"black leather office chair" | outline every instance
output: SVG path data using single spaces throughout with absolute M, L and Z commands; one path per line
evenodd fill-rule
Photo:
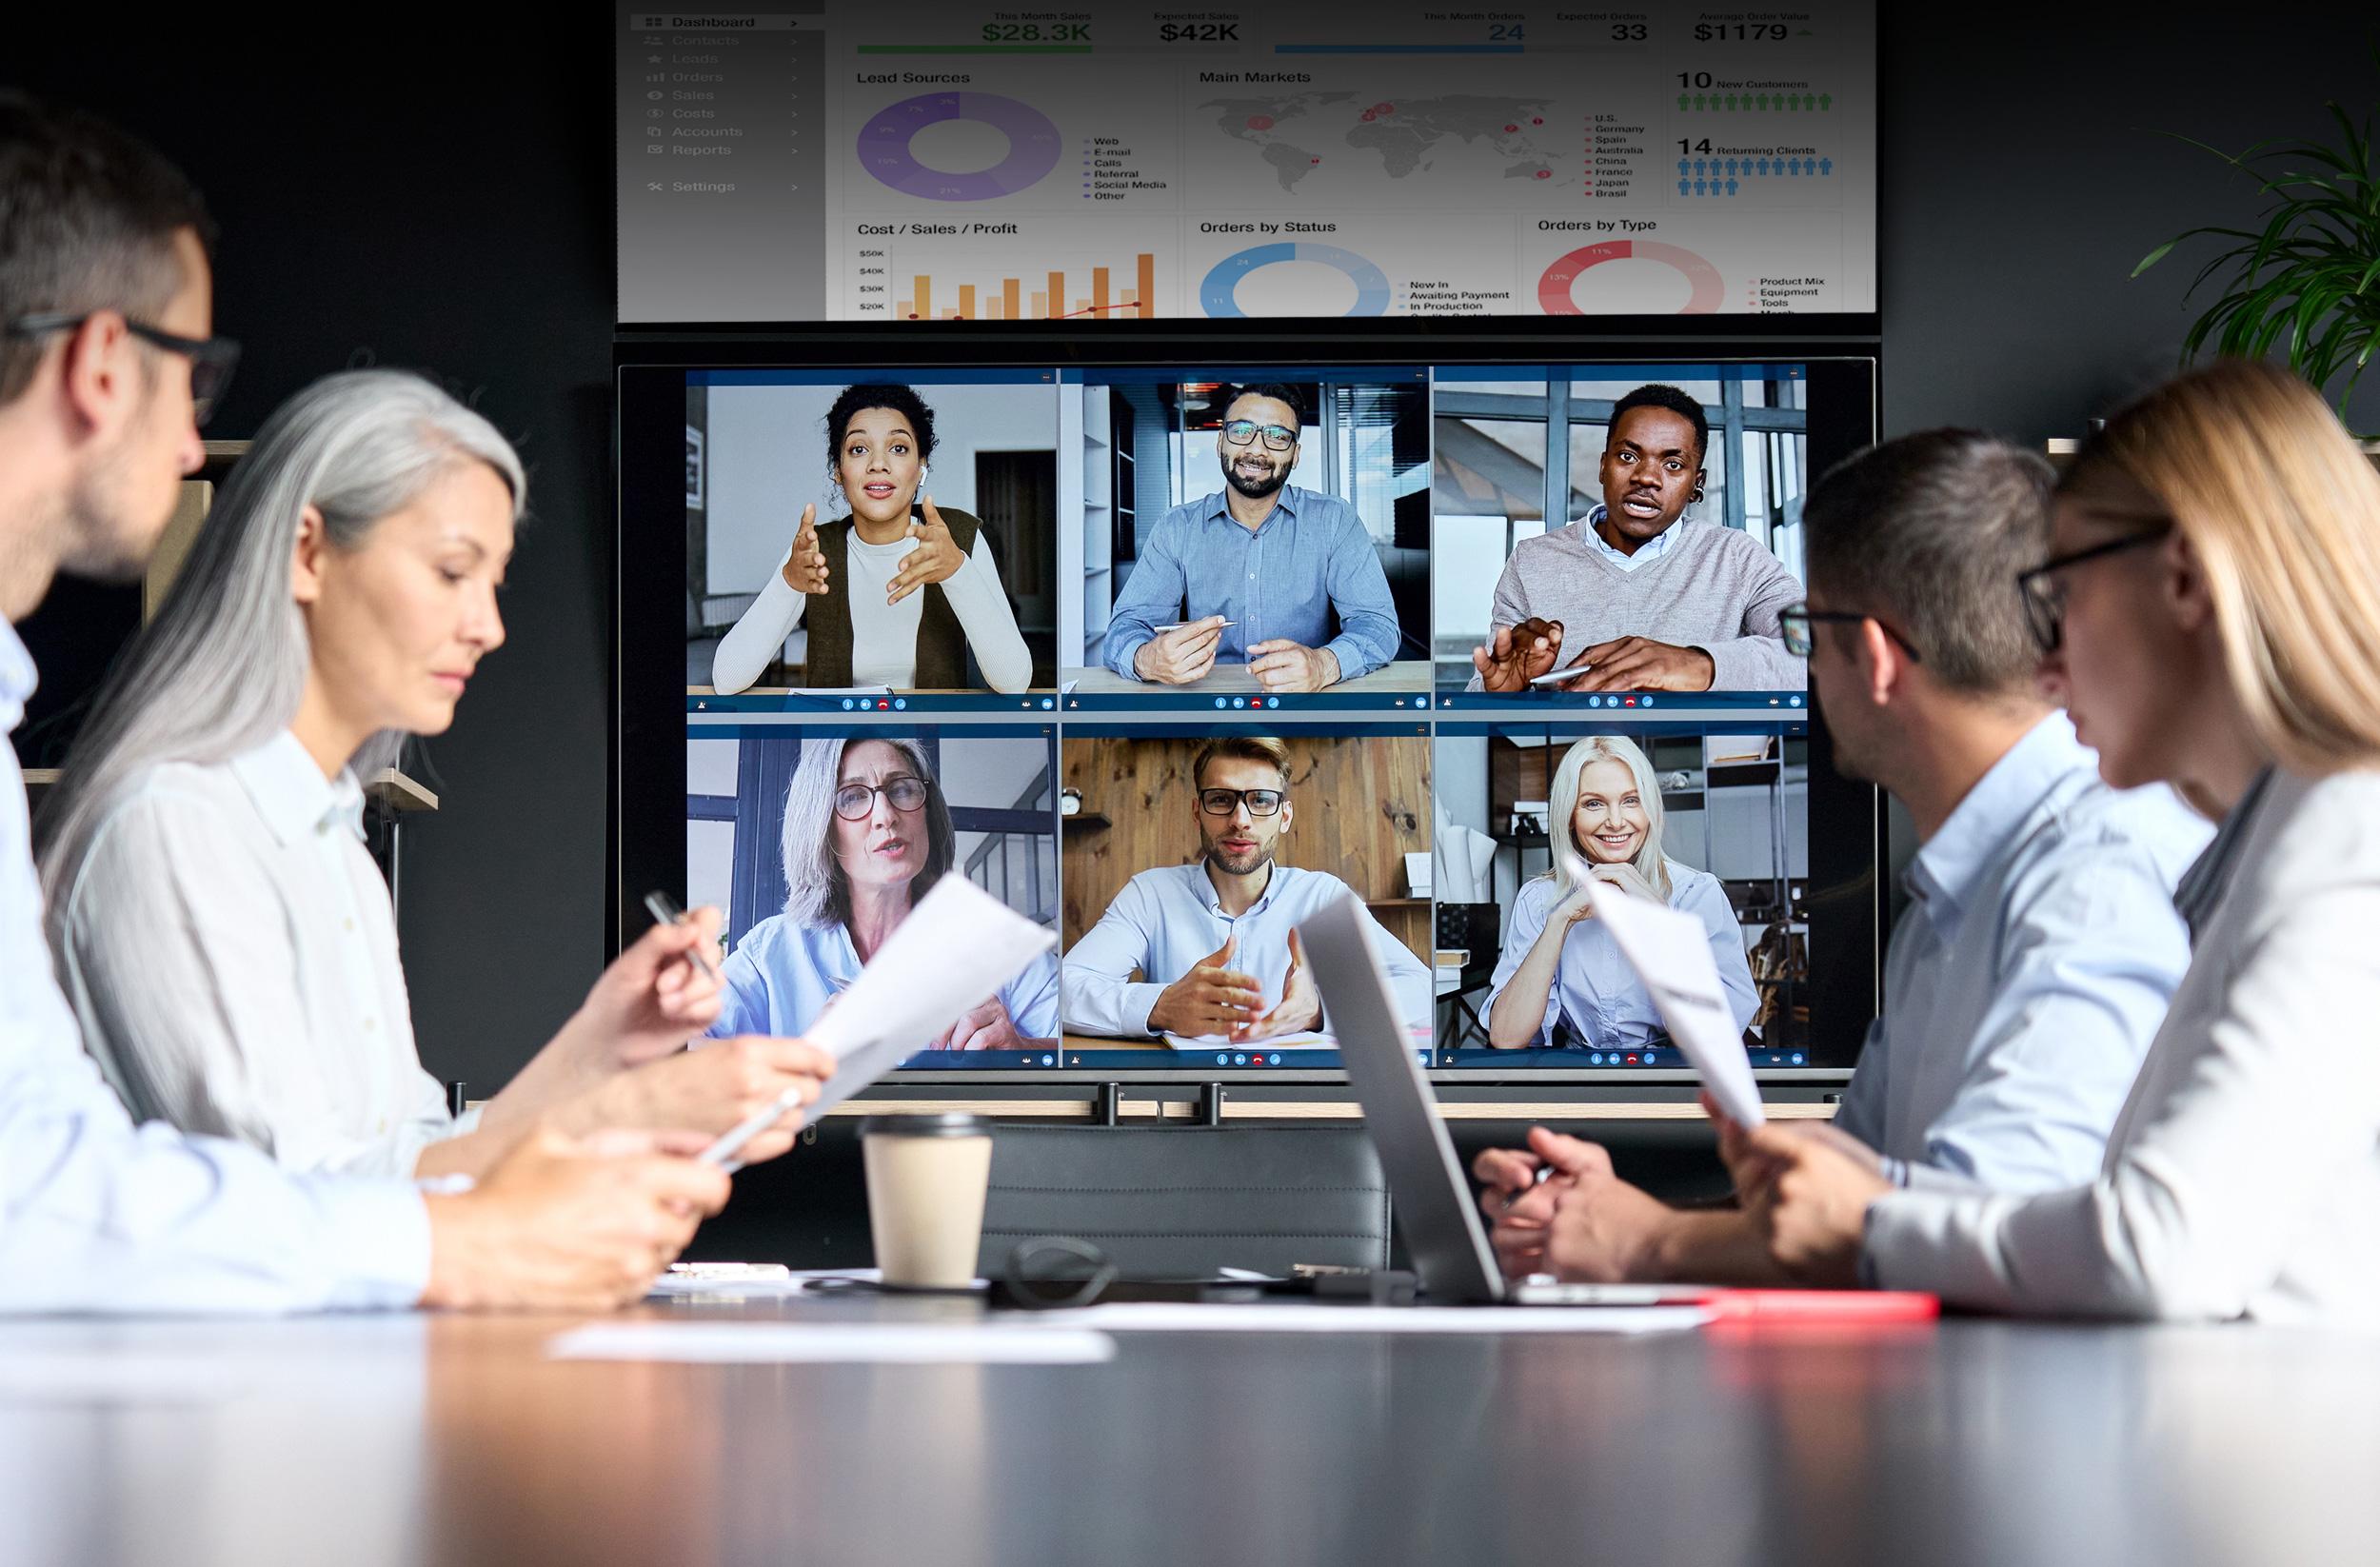
M 1485 1048 L 1489 1030 L 1470 998 L 1488 988 L 1500 954 L 1500 906 L 1495 903 L 1440 903 L 1436 906 L 1436 946 L 1441 950 L 1469 950 L 1470 958 L 1455 989 L 1438 998 L 1454 1014 L 1454 1022 L 1438 1044 L 1440 1048 Z
M 1078 1127 L 1007 1124 L 997 1130 L 978 1270 L 984 1278 L 1002 1278 L 1017 1243 L 1041 1235 L 1070 1236 L 1099 1245 L 1125 1279 L 1212 1279 L 1226 1265 L 1280 1277 L 1299 1262 L 1383 1268 L 1389 1261 L 1391 1215 L 1387 1186 L 1368 1136 L 1359 1127 Z

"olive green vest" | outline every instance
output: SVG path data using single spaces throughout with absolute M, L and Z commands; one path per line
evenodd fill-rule
M 852 632 L 846 543 L 853 527 L 849 517 L 817 525 L 817 541 L 828 571 L 826 592 L 809 597 L 803 616 L 810 634 L 803 684 L 818 688 L 852 684 Z M 922 588 L 923 602 L 915 652 L 917 688 L 967 688 L 967 650 L 962 627 L 939 584 L 930 584 Z M 971 558 L 980 523 L 973 515 L 948 507 L 936 508 L 960 550 Z

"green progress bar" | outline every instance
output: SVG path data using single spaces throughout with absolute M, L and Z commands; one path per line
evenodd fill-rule
M 1094 47 L 1087 44 L 1032 44 L 881 45 L 858 45 L 857 51 L 862 54 L 939 55 L 1044 54 L 1089 54 Z

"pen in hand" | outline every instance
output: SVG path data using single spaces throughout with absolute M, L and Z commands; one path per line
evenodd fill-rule
M 647 893 L 644 901 L 648 911 L 659 923 L 684 924 L 689 916 L 667 892 L 657 890 Z M 708 949 L 707 940 L 698 942 L 690 951 L 693 959 L 713 983 L 724 986 L 724 976 Z

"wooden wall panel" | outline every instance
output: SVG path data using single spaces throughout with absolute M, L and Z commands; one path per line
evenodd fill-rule
M 1336 874 L 1370 903 L 1388 928 L 1428 961 L 1428 909 L 1407 904 L 1402 855 L 1430 849 L 1431 758 L 1426 736 L 1290 737 L 1292 825 L 1280 842 L 1278 863 Z M 1064 784 L 1081 791 L 1084 815 L 1105 815 L 1111 824 L 1068 823 L 1062 852 L 1063 942 L 1068 948 L 1098 920 L 1123 883 L 1141 869 L 1195 863 L 1200 853 L 1188 769 L 1203 739 L 1068 739 L 1061 744 Z

